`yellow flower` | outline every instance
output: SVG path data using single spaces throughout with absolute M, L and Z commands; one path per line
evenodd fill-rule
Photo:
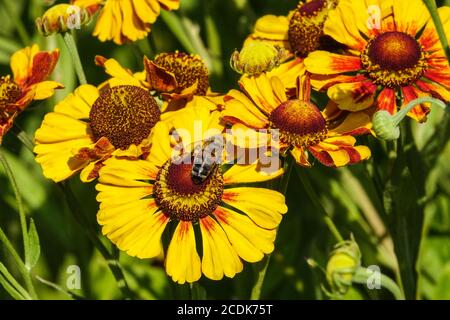
M 167 274 L 177 283 L 195 282 L 204 274 L 208 279 L 219 280 L 225 277 L 233 277 L 244 268 L 242 261 L 258 262 L 267 254 L 273 251 L 276 229 L 287 209 L 283 195 L 273 190 L 240 185 L 269 180 L 282 175 L 282 169 L 267 176 L 260 173 L 257 165 L 234 165 L 226 171 L 224 166 L 212 167 L 206 179 L 202 183 L 195 182 L 192 176 L 192 162 L 176 162 L 177 154 L 172 147 L 176 141 L 180 148 L 188 151 L 188 159 L 193 145 L 204 146 L 209 137 L 222 134 L 224 127 L 220 122 L 220 113 L 216 111 L 211 112 L 209 108 L 197 106 L 180 110 L 169 121 L 157 123 L 153 133 L 152 145 L 148 158 L 144 160 L 108 159 L 101 171 L 97 187 L 100 206 L 97 218 L 103 232 L 119 249 L 139 258 L 153 258 L 159 256 L 163 250 L 161 236 L 167 229 L 174 230 L 170 235 L 170 242 L 165 253 L 165 266 Z
M 162 53 L 155 57 L 153 61 L 144 56 L 144 71 L 134 73 L 120 65 L 115 59 L 107 59 L 101 56 L 96 56 L 96 64 L 105 68 L 105 72 L 112 77 L 106 81 L 108 84 L 114 86 L 120 84 L 129 83 L 146 88 L 159 95 L 163 102 L 161 109 L 164 117 L 175 111 L 185 107 L 203 104 L 209 106 L 212 111 L 223 105 L 223 95 L 212 92 L 209 86 L 209 72 L 203 60 L 198 55 L 191 55 L 179 52 L 172 53 Z
M 41 164 L 45 176 L 56 182 L 63 181 L 81 170 L 81 180 L 85 182 L 91 181 L 96 178 L 104 160 L 112 156 L 123 156 L 137 158 L 148 152 L 148 138 L 160 117 L 159 107 L 154 99 L 146 89 L 132 84 L 121 84 L 116 86 L 105 86 L 100 89 L 91 85 L 83 85 L 79 87 L 62 101 L 56 105 L 54 111 L 46 115 L 35 136 L 36 145 L 34 151 L 36 155 L 36 161 Z
M 330 42 L 329 39 L 323 39 L 323 26 L 330 12 L 336 5 L 336 0 L 311 0 L 306 2 L 300 2 L 295 9 L 285 16 L 265 15 L 257 20 L 254 27 L 254 32 L 246 39 L 246 44 L 256 41 L 262 41 L 285 49 L 288 53 L 285 58 L 285 62 L 267 74 L 270 77 L 275 76 L 279 78 L 285 87 L 291 88 L 295 88 L 297 77 L 305 73 L 304 59 L 309 53 L 319 48 L 336 49 L 336 42 Z
M 13 124 L 16 117 L 34 100 L 42 100 L 51 97 L 54 93 L 54 89 L 64 88 L 62 84 L 52 81 L 46 80 L 54 70 L 59 57 L 59 50 L 49 51 L 40 51 L 38 45 L 32 45 L 31 47 L 27 47 L 18 51 L 12 55 L 10 65 L 13 75 L 13 79 L 9 75 L 0 77 L 0 145 L 3 137 Z
M 160 13 L 160 9 L 169 10 L 175 10 L 179 8 L 179 0 L 129 0 L 125 1 L 121 0 L 72 0 L 72 3 L 86 9 L 92 13 L 100 11 L 96 26 L 93 35 L 98 37 L 102 41 L 113 40 L 115 43 L 120 45 L 128 41 L 136 41 L 145 38 L 151 30 L 151 26 L 156 20 Z
M 295 10 L 291 11 L 287 16 L 282 16 L 266 15 L 257 20 L 253 34 L 248 38 L 263 40 L 283 47 L 295 54 L 301 57 L 305 57 L 311 52 L 326 44 L 322 39 L 323 35 L 323 26 L 329 14 L 336 6 L 338 0 L 311 0 L 306 2 L 300 2 Z
M 411 101 L 422 96 L 432 96 L 445 101 L 450 101 L 450 68 L 429 13 L 421 0 L 372 1 L 358 0 L 341 0 L 335 10 L 331 13 L 324 26 L 324 33 L 344 45 L 347 49 L 341 54 L 319 51 L 311 53 L 305 60 L 306 69 L 313 74 L 313 86 L 318 90 L 327 90 L 328 96 L 343 110 L 354 112 L 373 107 L 394 114 L 397 110 L 397 99 L 402 100 L 400 109 Z M 409 115 L 418 121 L 425 121 L 430 108 L 425 103 L 412 109 Z M 442 7 L 438 10 L 446 31 L 450 35 L 450 8 Z
M 356 140 L 353 135 L 369 133 L 370 118 L 364 113 L 351 114 L 346 117 L 339 116 L 335 119 L 330 107 L 321 112 L 310 100 L 310 83 L 307 75 L 299 77 L 297 88 L 297 94 L 293 97 L 288 96 L 281 80 L 277 77 L 268 77 L 265 73 L 257 77 L 243 77 L 239 83 L 245 94 L 236 90 L 231 90 L 225 98 L 225 108 L 222 112 L 223 120 L 233 125 L 233 131 L 245 130 L 278 129 L 281 152 L 290 151 L 298 164 L 309 167 L 308 152 L 324 165 L 332 167 L 339 167 L 358 162 L 370 158 L 370 150 L 365 146 L 355 146 Z M 269 133 L 267 139 L 271 139 Z

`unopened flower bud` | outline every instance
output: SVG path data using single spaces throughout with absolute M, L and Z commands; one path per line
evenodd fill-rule
M 47 36 L 57 33 L 64 33 L 70 30 L 76 29 L 80 29 L 82 25 L 87 24 L 90 20 L 91 16 L 87 10 L 78 6 L 67 4 L 59 4 L 52 7 L 45 12 L 43 16 L 36 19 L 36 25 L 38 30 L 42 35 Z
M 384 110 L 380 110 L 375 113 L 372 120 L 373 125 L 373 129 L 376 135 L 379 139 L 386 140 L 395 140 L 399 138 L 400 134 L 400 130 L 396 122 L 394 117 L 388 111 Z
M 237 72 L 241 74 L 246 74 L 250 76 L 254 76 L 264 72 L 268 72 L 281 63 L 286 53 L 284 49 L 278 47 L 262 41 L 252 41 L 244 45 L 240 52 L 236 51 L 232 54 L 230 62 L 232 68 Z
M 333 291 L 342 295 L 346 293 L 351 285 L 353 277 L 356 271 L 360 266 L 361 260 L 361 256 L 359 248 L 356 242 L 352 241 L 345 241 L 338 244 L 330 255 L 326 269 L 327 279 Z

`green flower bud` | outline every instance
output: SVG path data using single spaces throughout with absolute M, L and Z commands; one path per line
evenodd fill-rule
M 47 36 L 57 33 L 64 33 L 70 30 L 74 29 L 78 29 L 82 26 L 90 22 L 91 16 L 87 10 L 83 8 L 74 5 L 66 4 L 59 4 L 52 7 L 45 12 L 43 16 L 36 19 L 36 26 L 38 30 L 42 35 Z
M 399 138 L 400 134 L 400 130 L 397 123 L 395 118 L 388 111 L 384 110 L 380 110 L 375 113 L 372 120 L 373 128 L 376 135 L 379 139 L 386 140 L 395 140 Z
M 361 261 L 361 256 L 359 248 L 356 242 L 352 241 L 345 241 L 336 245 L 335 249 L 330 255 L 327 265 L 326 270 L 327 281 L 331 287 L 333 292 L 343 295 L 348 291 L 352 283 L 353 277 L 356 271 L 360 267 Z
M 241 74 L 246 74 L 250 76 L 255 76 L 264 72 L 268 72 L 281 63 L 286 54 L 285 50 L 262 41 L 258 41 L 254 40 L 244 45 L 240 52 L 236 50 L 232 55 L 230 61 L 231 68 Z

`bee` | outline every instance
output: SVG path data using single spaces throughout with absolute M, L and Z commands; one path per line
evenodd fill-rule
M 211 174 L 216 170 L 221 162 L 221 153 L 223 149 L 223 139 L 221 135 L 217 135 L 206 140 L 205 144 L 203 146 L 198 146 L 194 149 L 193 156 L 193 164 L 191 174 L 191 178 L 194 183 L 198 185 L 206 181 Z

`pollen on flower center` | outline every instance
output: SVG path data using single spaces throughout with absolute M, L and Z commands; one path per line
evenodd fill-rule
M 223 177 L 219 168 L 214 169 L 210 176 L 201 184 L 195 184 L 191 178 L 192 164 L 178 163 L 173 163 L 169 160 L 163 165 L 158 174 L 154 186 L 154 191 L 156 203 L 163 212 L 172 219 L 184 221 L 195 221 L 210 214 L 216 209 L 222 198 L 224 186 Z
M 205 64 L 201 58 L 195 55 L 191 55 L 180 52 L 176 52 L 174 53 L 162 53 L 156 56 L 154 60 L 154 63 L 159 66 L 170 72 L 175 76 L 178 86 L 182 90 L 188 88 L 198 82 L 198 86 L 195 94 L 200 95 L 205 95 L 209 87 L 209 73 Z
M 20 97 L 21 93 L 20 87 L 15 83 L 11 80 L 9 76 L 5 77 L 1 77 L 0 80 L 0 112 L 8 112 L 10 111 L 5 109 L 11 104 L 15 103 Z
M 361 55 L 361 59 L 363 66 L 368 73 L 369 77 L 373 79 L 375 83 L 391 87 L 408 85 L 419 79 L 427 67 L 425 53 L 422 49 L 421 45 L 411 36 L 405 33 L 396 31 L 389 31 L 381 34 L 370 40 Z
M 309 102 L 298 100 L 290 100 L 285 102 L 284 102 L 274 110 L 272 112 L 270 116 L 271 126 L 280 130 L 280 141 L 289 145 L 293 145 L 297 147 L 307 147 L 311 145 L 316 144 L 324 139 L 327 133 L 326 122 L 323 116 L 316 106 Z
M 151 130 L 160 118 L 160 112 L 157 103 L 147 90 L 140 87 L 127 85 L 109 88 L 103 91 L 99 97 L 94 103 L 90 112 L 90 126 L 95 142 L 102 137 L 107 137 L 113 146 L 124 150 L 133 144 L 138 145 L 149 136 Z
M 311 52 L 319 48 L 320 44 L 320 40 L 323 35 L 323 29 L 324 23 L 330 9 L 334 8 L 336 5 L 336 1 L 328 0 L 313 0 L 309 2 L 299 4 L 299 5 L 292 15 L 289 23 L 288 38 L 289 43 L 292 50 L 302 57 L 306 57 Z

